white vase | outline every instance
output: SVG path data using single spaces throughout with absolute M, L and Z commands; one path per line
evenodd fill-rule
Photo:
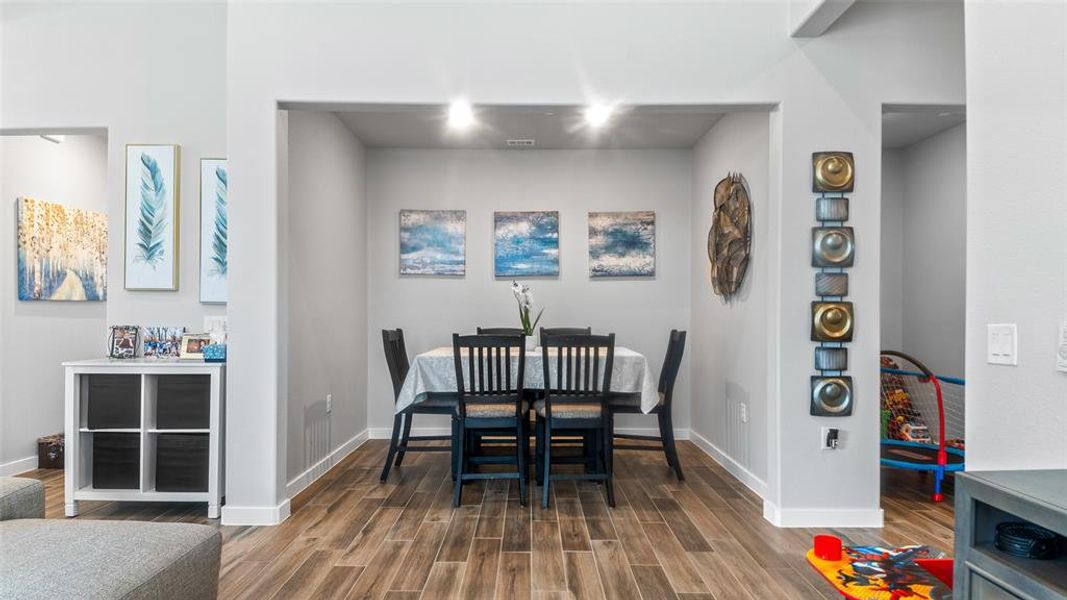
M 536 335 L 530 335 L 525 337 L 525 349 L 527 353 L 534 352 L 537 348 L 537 340 Z

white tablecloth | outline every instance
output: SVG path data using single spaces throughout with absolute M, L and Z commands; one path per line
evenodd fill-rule
M 416 355 L 403 385 L 395 406 L 397 414 L 415 403 L 422 402 L 430 392 L 456 392 L 457 386 L 452 347 L 441 347 Z M 641 410 L 648 414 L 658 403 L 657 382 L 652 373 L 645 356 L 626 347 L 615 347 L 611 386 L 612 392 L 641 394 Z M 545 389 L 542 362 L 542 352 L 539 347 L 536 351 L 527 353 L 524 376 L 526 389 Z M 555 373 L 555 360 L 550 360 L 550 369 Z M 468 367 L 465 358 L 463 368 Z M 518 368 L 513 364 L 513 372 Z

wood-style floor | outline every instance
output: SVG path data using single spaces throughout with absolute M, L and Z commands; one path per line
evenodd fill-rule
M 617 451 L 616 459 L 617 508 L 609 509 L 597 484 L 565 482 L 554 487 L 553 501 L 546 512 L 533 500 L 528 508 L 520 507 L 514 482 L 480 482 L 466 486 L 462 507 L 453 511 L 446 453 L 409 453 L 402 468 L 394 470 L 387 484 L 377 483 L 386 448 L 384 441 L 367 442 L 293 503 L 293 514 L 285 523 L 273 528 L 220 527 L 224 537 L 220 583 L 220 598 L 370 598 L 399 599 L 537 598 L 820 599 L 837 597 L 803 559 L 812 535 L 826 531 L 776 529 L 762 518 L 761 500 L 690 443 L 683 441 L 679 450 L 688 480 L 678 484 L 658 452 Z M 953 538 L 951 496 L 941 506 L 929 502 L 928 487 L 916 474 L 886 471 L 882 474 L 886 528 L 832 531 L 852 544 L 898 545 L 923 543 L 951 553 Z M 81 518 L 174 521 L 208 523 L 203 505 L 82 502 Z M 48 518 L 63 518 L 62 471 L 35 471 L 26 475 L 45 480 Z

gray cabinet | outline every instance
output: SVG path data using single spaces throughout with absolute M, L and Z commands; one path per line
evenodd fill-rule
M 1050 560 L 1022 559 L 1000 552 L 993 544 L 997 524 L 1008 521 L 1027 521 L 1067 537 L 1067 470 L 1036 470 L 1032 471 L 998 471 L 961 473 L 956 476 L 956 509 L 954 597 L 969 600 L 1067 600 L 1067 557 Z

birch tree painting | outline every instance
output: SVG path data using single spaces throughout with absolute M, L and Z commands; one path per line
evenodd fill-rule
M 55 301 L 106 301 L 107 235 L 107 219 L 104 213 L 66 207 L 60 204 L 40 201 L 29 198 L 18 198 L 17 203 L 17 287 L 19 300 L 26 301 L 50 300 Z

